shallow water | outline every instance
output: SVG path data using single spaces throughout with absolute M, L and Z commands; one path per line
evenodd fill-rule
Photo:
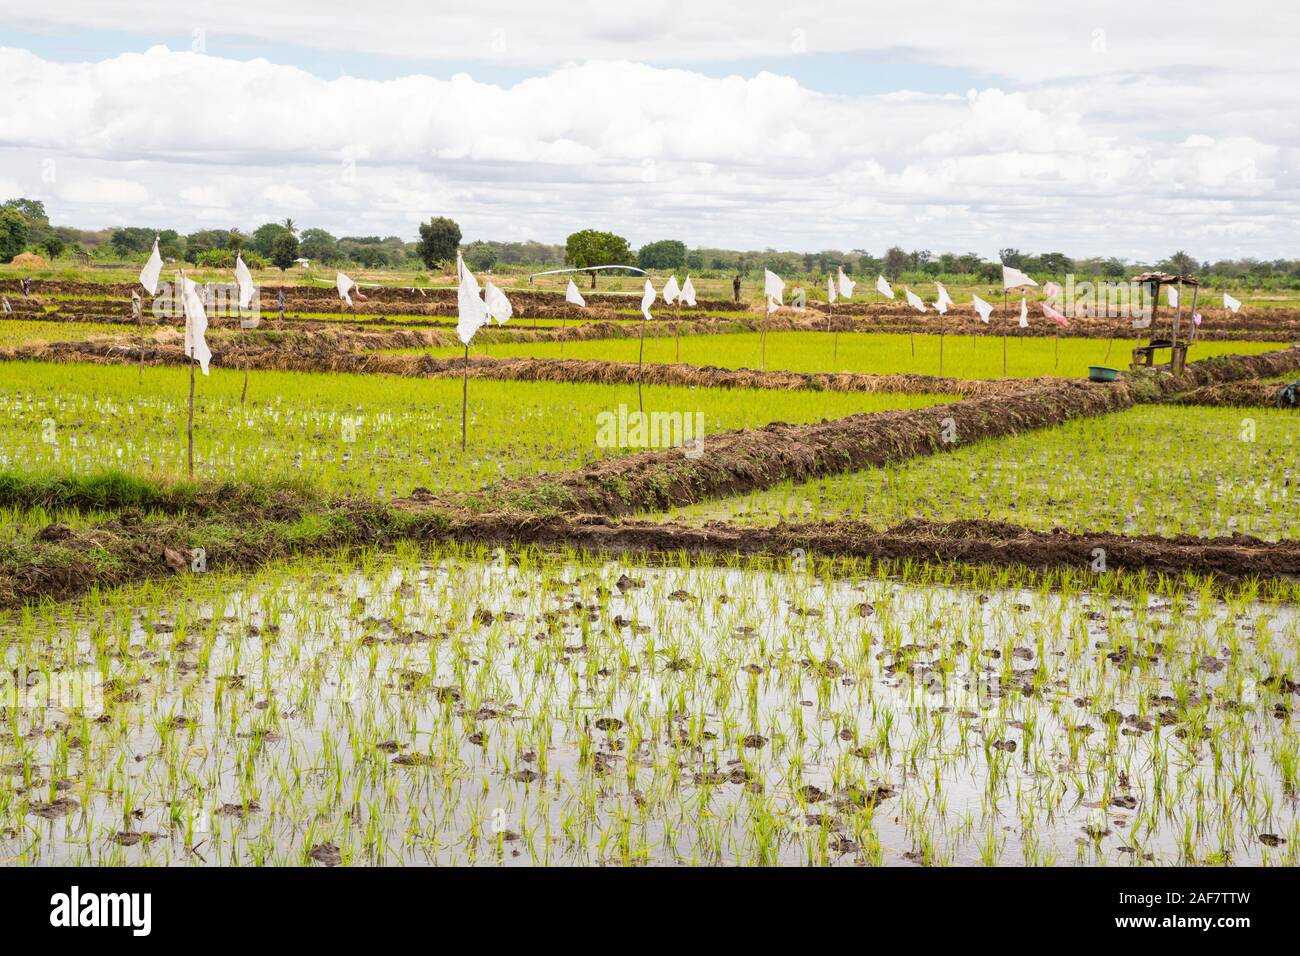
M 0 860 L 12 863 L 300 864 L 312 859 L 360 864 L 509 863 L 1119 864 L 1297 862 L 1295 696 L 1266 678 L 1295 671 L 1298 622 L 1294 606 L 1139 598 L 910 586 L 894 580 L 716 568 L 658 568 L 498 555 L 493 560 L 409 552 L 369 559 L 360 567 L 310 561 L 268 569 L 250 578 L 191 576 L 182 587 L 135 589 L 4 621 L 3 656 L 20 678 L 6 689 L 0 750 Z M 81 707 L 40 690 L 74 674 L 97 675 Z

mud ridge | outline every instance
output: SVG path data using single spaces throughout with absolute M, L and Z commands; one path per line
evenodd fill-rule
M 1247 381 L 1229 382 L 1201 387 L 1175 396 L 1172 400 L 1176 404 L 1216 406 L 1259 407 L 1277 408 L 1279 394 L 1285 386 L 1281 383 L 1255 379 Z
M 1210 539 L 1031 530 L 1006 523 L 979 520 L 946 522 L 912 520 L 884 529 L 853 520 L 749 528 L 716 521 L 700 527 L 643 520 L 614 520 L 597 514 L 529 521 L 507 516 L 486 516 L 475 522 L 456 523 L 448 532 L 459 539 L 489 544 L 534 545 L 545 548 L 568 547 L 603 554 L 688 554 L 694 556 L 742 555 L 787 558 L 797 549 L 826 557 L 891 562 L 908 561 L 1022 566 L 1034 569 L 1074 568 L 1085 572 L 1094 566 L 1099 548 L 1104 554 L 1106 571 L 1210 574 L 1226 580 L 1295 576 L 1300 569 L 1300 541 L 1269 542 L 1243 535 Z
M 967 397 L 957 402 L 918 409 L 865 413 L 803 426 L 776 422 L 762 428 L 705 435 L 699 447 L 646 451 L 599 461 L 572 472 L 504 482 L 485 493 L 495 500 L 528 510 L 624 515 L 748 493 L 786 481 L 796 482 L 886 465 L 915 457 L 958 449 L 974 441 L 1058 425 L 1080 416 L 1106 414 L 1210 384 L 1278 375 L 1300 367 L 1300 348 L 1271 354 L 1221 357 L 1189 364 L 1183 377 L 1149 373 L 1126 375 L 1113 384 L 1073 380 L 1032 380 L 1011 391 Z M 483 511 L 482 496 L 452 495 L 450 499 Z M 413 494 L 409 502 L 419 508 L 421 499 Z

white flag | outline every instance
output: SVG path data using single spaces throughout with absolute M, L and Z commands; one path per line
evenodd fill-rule
M 672 305 L 676 303 L 680 295 L 680 288 L 677 283 L 675 276 L 670 276 L 663 288 L 662 293 L 662 297 L 666 304 Z
M 1003 274 L 1004 290 L 1008 290 L 1022 286 L 1037 286 L 1037 283 L 1023 272 L 1015 268 L 1003 265 Z
M 1225 292 L 1223 296 L 1224 306 L 1236 315 L 1241 305 L 1240 301 Z
M 209 363 L 211 354 L 205 340 L 205 335 L 208 323 L 197 286 L 192 280 L 182 277 L 182 299 L 186 322 L 184 338 L 185 354 L 193 361 L 198 361 L 205 376 L 209 374 Z
M 923 313 L 927 311 L 927 307 L 921 298 L 909 289 L 905 288 L 905 296 L 910 305 L 919 312 Z
M 840 296 L 844 298 L 851 298 L 856 282 L 847 278 L 841 266 L 838 270 L 838 291 Z
M 1179 302 L 1179 295 L 1177 285 L 1170 285 L 1166 286 L 1168 303 L 1170 307 L 1178 308 Z
M 1019 327 L 1023 328 L 1028 327 L 1028 320 L 1027 301 L 1022 293 L 1020 308 Z
M 352 279 L 341 272 L 336 272 L 336 286 L 340 299 L 344 300 L 351 307 L 353 303 L 350 294 L 351 290 L 356 287 L 356 283 Z
M 880 275 L 876 284 L 877 291 L 891 300 L 895 298 L 895 294 L 889 284 L 884 277 Z
M 585 300 L 574 282 L 570 278 L 566 292 L 566 302 L 576 305 L 581 308 L 585 308 Z
M 681 288 L 678 298 L 679 303 L 687 304 L 693 307 L 696 306 L 696 292 L 690 277 L 688 276 L 685 280 Z
M 647 279 L 645 285 L 641 302 L 641 308 L 643 315 L 647 321 L 651 320 L 652 316 L 649 309 L 656 299 L 656 293 L 649 279 Z
M 457 335 L 462 343 L 468 347 L 474 335 L 487 321 L 487 307 L 481 297 L 478 282 L 471 272 L 464 266 L 463 261 L 458 254 L 457 268 L 459 277 L 458 288 L 458 316 Z
M 836 300 L 836 287 L 834 279 L 828 275 L 827 283 L 828 303 L 833 304 Z
M 990 321 L 989 317 L 993 309 L 992 305 L 982 299 L 977 295 L 972 295 L 972 301 L 973 305 L 981 320 L 987 325 Z
M 502 325 L 512 317 L 512 306 L 508 299 L 502 291 L 489 280 L 485 285 L 484 299 L 487 315 L 496 321 L 497 325 Z
M 144 289 L 151 295 L 157 295 L 158 283 L 163 263 L 159 252 L 158 241 L 156 237 L 150 257 L 143 268 L 140 274 L 139 280 Z
M 254 295 L 255 287 L 250 271 L 242 259 L 242 255 L 237 255 L 235 267 L 235 276 L 238 289 L 238 302 L 241 309 L 248 308 Z
M 764 280 L 764 292 L 767 302 L 767 310 L 769 314 L 783 305 L 784 282 L 776 275 L 769 270 L 765 269 Z
M 947 312 L 949 306 L 956 306 L 956 304 L 950 296 L 944 286 L 943 282 L 935 282 L 936 289 L 939 290 L 939 302 L 935 302 L 935 308 L 939 308 L 939 312 Z M 943 306 L 943 308 L 938 307 Z

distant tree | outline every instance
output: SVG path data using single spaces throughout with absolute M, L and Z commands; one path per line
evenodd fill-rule
M 862 254 L 858 263 L 858 273 L 868 278 L 884 271 L 884 264 L 882 260 L 869 254 Z
M 637 253 L 637 263 L 641 269 L 671 270 L 680 269 L 686 265 L 687 253 L 685 243 L 678 240 L 665 239 L 643 245 Z M 592 263 L 593 265 L 606 263 Z
M 627 240 L 611 232 L 587 229 L 569 235 L 566 240 L 565 251 L 565 262 L 577 268 L 588 268 L 601 265 L 627 265 L 634 261 Z M 591 274 L 591 287 L 596 288 L 596 272 Z
M 999 249 L 999 259 L 1001 264 L 1014 268 L 1019 268 L 1022 264 L 1023 257 L 1020 251 L 1014 248 Z
M 123 227 L 113 231 L 109 241 L 114 252 L 119 256 L 125 258 L 133 258 L 136 254 L 150 251 L 154 240 L 158 233 L 155 229 L 142 227 Z
M 296 236 L 298 232 L 298 228 L 294 220 L 290 217 L 286 217 L 282 225 L 287 231 Z
M 166 260 L 181 260 L 184 256 L 185 242 L 175 229 L 165 229 L 158 233 L 160 255 Z
M 692 270 L 701 270 L 705 268 L 705 260 L 704 253 L 699 250 L 693 250 L 687 253 L 686 262 L 686 267 Z
M 318 228 L 308 228 L 303 231 L 300 240 L 300 255 L 314 261 L 325 263 L 335 261 L 338 256 L 338 240 L 326 230 Z
M 282 233 L 275 238 L 272 244 L 270 258 L 272 264 L 284 271 L 293 265 L 299 254 L 299 243 L 297 238 L 286 228 Z
M 465 259 L 470 268 L 475 271 L 490 271 L 496 264 L 498 260 L 498 252 L 491 244 L 480 242 L 475 242 L 468 245 L 464 252 Z
M 282 223 L 265 223 L 254 231 L 252 235 L 252 244 L 255 251 L 274 260 L 273 252 L 275 241 L 281 236 L 287 235 L 293 238 L 293 234 Z
M 228 233 L 226 241 L 226 248 L 239 254 L 245 242 L 246 238 L 242 232 L 237 228 L 231 228 Z
M 209 249 L 197 254 L 195 261 L 196 265 L 207 268 L 222 269 L 233 268 L 236 258 L 236 253 L 228 249 Z
M 1100 265 L 1100 272 L 1103 277 L 1108 278 L 1121 278 L 1125 276 L 1127 270 L 1123 261 L 1119 258 L 1111 257 L 1102 261 Z
M 352 261 L 371 269 L 388 267 L 391 263 L 390 257 L 383 248 L 374 243 L 356 244 L 350 244 L 341 239 L 340 244 L 341 249 L 346 247 L 348 258 Z
M 40 244 L 40 248 L 45 252 L 47 257 L 51 261 L 57 260 L 62 254 L 66 247 L 64 240 L 57 235 L 52 233 L 44 238 Z
M 21 197 L 5 201 L 1 208 L 13 209 L 21 213 L 30 227 L 48 225 L 48 217 L 42 201 L 36 200 Z
M 1070 257 L 1058 252 L 1044 253 L 1038 257 L 1040 271 L 1058 275 L 1073 271 L 1075 266 L 1074 262 Z
M 1179 250 L 1170 256 L 1164 265 L 1170 272 L 1180 275 L 1189 275 L 1198 271 L 1198 264 L 1195 259 L 1184 251 Z
M 433 217 L 426 223 L 421 223 L 419 227 L 420 238 L 417 247 L 417 253 L 427 268 L 433 269 L 440 263 L 448 263 L 455 260 L 462 237 L 461 229 L 455 221 L 447 217 Z
M 894 280 L 906 269 L 912 265 L 912 257 L 899 247 L 895 246 L 888 249 L 885 254 L 883 262 L 883 270 L 886 276 Z
M 197 263 L 199 257 L 202 253 L 212 249 L 226 249 L 229 238 L 229 231 L 218 229 L 197 231 L 186 236 L 184 243 L 184 258 L 188 261 Z
M 17 209 L 7 205 L 0 208 L 0 263 L 7 263 L 24 250 L 28 239 L 28 223 L 26 217 Z

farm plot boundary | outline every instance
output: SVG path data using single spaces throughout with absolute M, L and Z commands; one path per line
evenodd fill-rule
M 97 527 L 76 530 L 54 522 L 37 532 L 32 540 L 0 549 L 0 605 L 15 605 L 42 598 L 67 598 L 91 589 L 185 570 L 205 542 L 221 542 L 211 555 L 214 565 L 242 568 L 301 551 L 390 544 L 403 539 L 544 540 L 549 544 L 579 543 L 584 536 L 618 542 L 608 523 L 614 517 L 753 490 L 777 483 L 845 472 L 941 451 L 957 444 L 944 440 L 949 427 L 964 442 L 1059 424 L 1076 416 L 1104 414 L 1208 384 L 1277 375 L 1300 367 L 1300 349 L 1280 353 L 1219 358 L 1191 364 L 1185 377 L 1133 376 L 1109 386 L 1070 381 L 1031 385 L 1012 394 L 970 398 L 940 407 L 859 415 L 806 426 L 776 425 L 713 437 L 709 455 L 688 458 L 684 449 L 644 452 L 595 464 L 570 473 L 502 483 L 486 492 L 436 495 L 422 489 L 393 503 L 288 501 L 283 509 L 236 517 L 219 512 L 200 520 L 144 518 L 134 504 Z M 1213 571 L 1224 575 L 1294 573 L 1296 554 L 1290 545 L 1234 539 L 1196 557 L 1207 541 L 1101 535 L 1050 536 L 1018 530 L 980 537 L 970 522 L 956 522 L 948 535 L 920 525 L 905 526 L 891 545 L 887 536 L 873 558 L 972 561 L 1078 562 L 1082 546 L 1118 548 L 1116 560 L 1171 570 Z M 880 537 L 861 524 L 806 527 L 801 538 L 769 539 L 765 547 L 850 548 L 852 539 Z M 668 529 L 663 546 L 673 538 L 717 542 L 729 536 L 742 543 L 790 531 L 712 525 L 701 529 Z M 656 532 L 634 522 L 628 534 L 648 544 Z M 12 493 L 5 503 L 21 507 L 41 503 Z M 99 507 L 112 510 L 112 495 L 99 499 Z

